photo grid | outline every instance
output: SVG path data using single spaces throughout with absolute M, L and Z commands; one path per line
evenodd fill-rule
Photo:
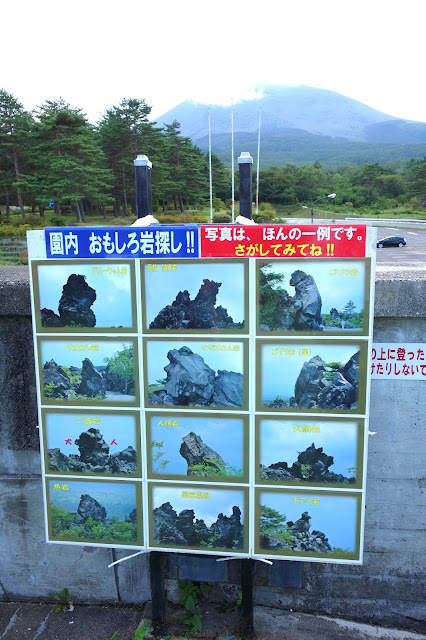
M 370 330 L 370 261 L 363 259 L 287 260 L 256 260 L 256 376 L 254 478 L 254 557 L 265 558 L 307 559 L 311 561 L 360 563 L 362 559 L 361 528 L 361 509 L 364 487 L 364 452 L 366 432 L 368 338 Z
M 366 259 L 274 259 L 200 259 L 194 260 L 90 260 L 32 261 L 34 324 L 37 356 L 48 539 L 53 542 L 251 557 L 358 563 L 362 562 L 362 505 L 364 497 L 368 343 L 370 336 L 370 261 Z

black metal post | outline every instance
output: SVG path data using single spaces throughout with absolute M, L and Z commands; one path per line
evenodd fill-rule
M 253 585 L 254 563 L 253 559 L 241 559 L 241 589 L 242 593 L 241 612 L 241 638 L 244 640 L 252 640 L 254 637 L 253 601 Z
M 239 173 L 239 196 L 240 210 L 239 215 L 251 220 L 252 218 L 252 172 L 253 158 L 251 157 L 249 152 L 241 152 L 241 153 L 238 159 Z
M 311 212 L 311 224 L 313 224 L 314 218 L 314 208 L 312 203 Z
M 134 161 L 135 171 L 136 201 L 137 218 L 141 218 L 152 214 L 152 201 L 151 174 L 152 164 L 147 156 L 143 155 L 138 155 Z
M 164 568 L 165 560 L 165 552 L 150 551 L 150 577 L 152 604 L 152 623 L 154 627 L 155 634 L 163 636 L 165 634 L 166 620 L 166 607 L 165 584 L 165 572 Z

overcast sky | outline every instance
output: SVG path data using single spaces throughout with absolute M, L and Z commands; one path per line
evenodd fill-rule
M 162 0 L 153 3 L 125 0 L 118 5 L 97 0 L 75 0 L 70 4 L 49 0 L 40 0 L 36 3 L 23 0 L 18 3 L 5 3 L 2 9 L 2 55 L 0 86 L 18 98 L 28 110 L 61 96 L 73 106 L 81 107 L 93 123 L 99 119 L 100 114 L 126 97 L 143 98 L 152 108 L 152 116 L 158 117 L 187 98 L 217 104 L 250 97 L 250 90 L 256 83 L 299 84 L 334 90 L 393 116 L 426 122 L 426 101 L 422 98 L 423 84 L 425 3 L 417 0 L 407 0 L 402 4 L 379 0 L 359 0 L 356 4 L 334 0 L 295 2 L 266 0 L 262 2 L 217 0 L 213 3 L 185 0 L 178 3 Z

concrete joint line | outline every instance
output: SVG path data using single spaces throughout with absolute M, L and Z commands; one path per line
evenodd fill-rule
M 53 608 L 47 615 L 40 625 L 36 633 L 33 638 L 33 640 L 35 640 L 44 632 L 46 627 L 47 621 L 53 610 Z
M 19 605 L 19 606 L 10 619 L 8 624 L 5 630 L 1 636 L 0 635 L 0 640 L 3 638 L 14 625 L 15 620 L 19 611 L 20 610 L 22 605 Z

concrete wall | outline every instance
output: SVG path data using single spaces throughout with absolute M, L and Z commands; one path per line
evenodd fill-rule
M 372 380 L 370 431 L 378 432 L 370 438 L 369 451 L 364 566 L 357 566 L 277 561 L 271 567 L 255 562 L 255 599 L 257 603 L 279 608 L 318 613 L 424 631 L 425 555 L 423 546 L 425 525 L 425 459 L 424 416 L 426 412 L 426 381 Z M 107 564 L 129 552 L 45 543 L 37 417 L 28 276 L 26 267 L 0 267 L 0 600 L 50 600 L 52 593 L 67 587 L 75 601 L 89 603 L 139 603 L 150 599 L 148 559 L 145 554 L 108 570 Z M 426 342 L 426 282 L 415 273 L 413 280 L 390 280 L 380 273 L 376 288 L 375 342 Z M 177 578 L 214 581 L 212 598 L 218 600 L 235 599 L 239 582 L 238 561 L 217 563 L 208 557 L 170 554 L 168 558 L 168 592 L 170 600 L 177 600 Z

